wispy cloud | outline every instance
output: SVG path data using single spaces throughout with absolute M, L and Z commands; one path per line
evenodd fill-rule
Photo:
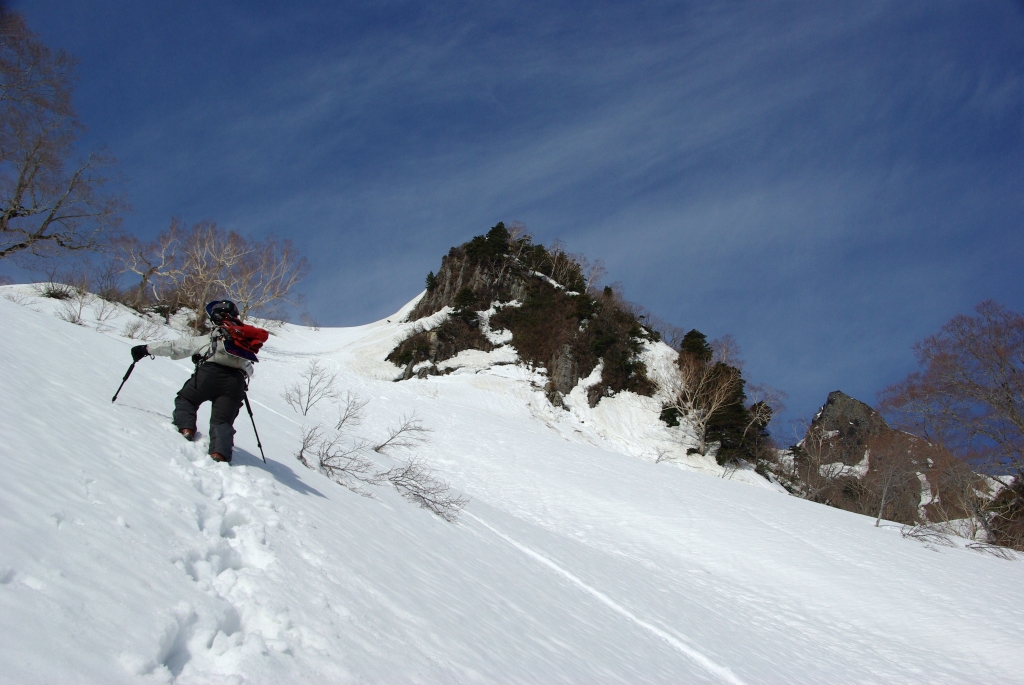
M 315 261 L 309 305 L 324 323 L 354 323 L 389 314 L 415 293 L 446 249 L 500 220 L 523 219 L 544 241 L 557 237 L 609 263 L 630 296 L 678 324 L 739 337 L 754 375 L 791 391 L 793 413 L 806 414 L 837 386 L 865 399 L 909 368 L 909 344 L 984 296 L 1024 307 L 1024 286 L 1019 278 L 1024 212 L 1024 39 L 1022 11 L 1012 3 L 789 2 L 585 3 L 308 4 L 283 10 L 277 3 L 188 4 L 171 14 L 112 0 L 64 20 L 55 0 L 41 0 L 25 11 L 58 23 L 97 75 L 83 74 L 82 111 L 92 127 L 124 161 L 140 226 L 157 226 L 176 213 L 191 219 L 210 217 L 252 233 L 274 232 L 295 239 Z M 140 87 L 115 93 L 121 108 L 115 112 L 95 92 L 118 82 Z

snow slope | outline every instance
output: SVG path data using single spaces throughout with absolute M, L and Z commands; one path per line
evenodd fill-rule
M 406 327 L 397 317 L 360 327 L 319 331 L 287 325 L 265 347 L 250 393 L 268 463 L 261 462 L 246 414 L 239 415 L 235 464 L 215 464 L 205 456 L 204 445 L 184 442 L 168 423 L 174 394 L 191 372 L 191 364 L 160 359 L 140 361 L 115 405 L 110 402 L 137 342 L 118 335 L 134 315 L 87 310 L 80 326 L 59 319 L 60 304 L 32 296 L 26 286 L 10 286 L 0 300 L 0 683 L 1024 683 L 1024 564 L 960 548 L 929 548 L 860 516 L 795 499 L 772 490 L 654 461 L 635 397 L 602 401 L 594 411 L 552 409 L 541 396 L 536 375 L 523 367 L 475 362 L 448 376 L 393 383 L 398 370 L 382 359 Z M 333 420 L 337 407 L 324 402 L 304 418 L 285 403 L 281 393 L 311 359 L 321 359 L 338 373 L 341 386 L 370 401 L 359 434 L 373 440 L 413 411 L 434 432 L 415 453 L 471 501 L 456 524 L 446 523 L 383 485 L 364 498 L 296 462 L 301 426 Z

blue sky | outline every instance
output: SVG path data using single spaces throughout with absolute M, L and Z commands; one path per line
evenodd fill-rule
M 190 222 L 208 218 L 255 237 L 272 232 L 294 240 L 314 265 L 304 287 L 310 312 L 324 325 L 353 325 L 386 316 L 413 297 L 447 250 L 502 220 L 524 222 L 541 243 L 561 238 L 571 250 L 604 260 L 629 297 L 682 328 L 696 327 L 713 338 L 731 332 L 741 344 L 751 381 L 770 383 L 790 393 L 788 419 L 811 416 L 830 390 L 841 389 L 865 401 L 915 367 L 910 345 L 986 297 L 1024 310 L 1024 201 L 1024 3 L 1005 0 L 590 2 L 585 3 L 245 2 L 13 1 L 49 45 L 66 48 L 81 61 L 76 104 L 89 130 L 85 146 L 106 145 L 117 158 L 132 211 L 125 226 L 141 233 L 157 232 L 175 215 Z

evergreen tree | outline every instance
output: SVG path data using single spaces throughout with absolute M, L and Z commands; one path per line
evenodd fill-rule
M 433 292 L 436 287 L 437 283 L 435 274 L 431 271 L 427 275 L 425 284 L 427 292 Z
M 706 362 L 710 362 L 713 357 L 713 353 L 712 349 L 708 343 L 705 335 L 695 329 L 691 329 L 683 338 L 680 347 L 680 353 L 691 355 L 697 359 Z
M 739 459 L 754 460 L 753 442 L 747 438 L 751 432 L 747 430 L 752 418 L 744 405 L 746 398 L 744 390 L 745 381 L 740 378 L 729 401 L 711 416 L 707 428 L 707 442 L 717 442 L 719 446 L 716 459 L 719 464 L 734 462 Z M 716 365 L 723 373 L 731 371 L 738 374 L 739 370 L 720 363 Z
M 456 295 L 453 301 L 455 309 L 453 316 L 469 323 L 477 319 L 477 315 L 473 308 L 478 303 L 478 298 L 471 288 L 467 287 L 463 287 Z

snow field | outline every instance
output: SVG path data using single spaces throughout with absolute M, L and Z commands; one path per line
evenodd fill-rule
M 192 370 L 188 363 L 143 359 L 113 406 L 109 400 L 129 363 L 132 341 L 116 335 L 132 315 L 120 311 L 103 332 L 59 320 L 56 305 L 17 285 L 19 304 L 0 297 L 0 465 L 0 682 L 191 683 L 815 683 L 1024 682 L 1024 639 L 1016 629 L 1022 619 L 1024 565 L 961 549 L 932 550 L 872 520 L 678 466 L 652 463 L 658 427 L 643 410 L 647 399 L 625 395 L 601 402 L 593 411 L 575 401 L 568 411 L 551 408 L 535 385 L 542 380 L 527 369 L 473 359 L 450 376 L 392 383 L 399 371 L 382 359 L 408 324 L 384 321 L 356 328 L 315 331 L 287 325 L 266 346 L 249 392 L 269 464 L 261 462 L 247 414 L 238 416 L 234 465 L 212 463 L 203 440 L 187 444 L 169 426 L 174 394 Z M 287 406 L 280 394 L 311 359 L 321 359 L 338 373 L 341 387 L 371 401 L 357 435 L 373 438 L 413 411 L 433 433 L 415 453 L 471 501 L 457 525 L 446 523 L 385 487 L 371 488 L 374 498 L 360 497 L 295 461 L 301 426 L 332 421 L 337 408 L 324 402 L 305 418 Z M 374 455 L 384 469 L 408 454 Z

